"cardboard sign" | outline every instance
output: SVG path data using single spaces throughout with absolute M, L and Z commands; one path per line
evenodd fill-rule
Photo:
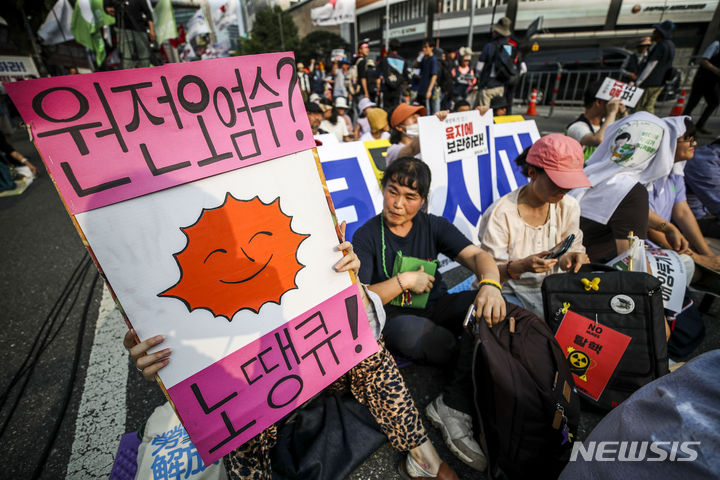
M 556 333 L 555 337 L 566 356 L 578 390 L 597 401 L 611 377 L 631 340 L 630 337 L 571 311 L 567 311 Z
M 655 248 L 657 249 L 649 249 L 646 253 L 648 257 L 652 273 L 661 282 L 661 286 L 664 308 L 674 312 L 679 312 L 682 310 L 687 280 L 686 275 L 685 266 L 677 252 L 670 250 Z
M 295 79 L 293 58 L 285 54 L 271 54 L 207 62 L 33 81 L 13 85 L 11 95 L 32 128 L 42 157 L 87 247 L 141 341 L 160 333 L 166 340 L 154 350 L 172 348 L 172 360 L 158 374 L 206 465 L 235 449 L 379 349 L 351 276 L 332 269 L 344 254 L 336 250 L 338 234 L 321 169 L 311 149 L 314 143 Z M 258 151 L 247 155 L 247 139 Z M 230 389 L 220 398 L 216 388 Z
M 297 83 L 295 62 L 291 52 L 207 60 L 200 69 L 196 63 L 173 63 L 151 68 L 47 78 L 6 84 L 8 93 L 25 121 L 31 128 L 37 146 L 71 213 L 75 214 L 292 153 L 313 147 L 314 143 Z
M 444 156 L 446 162 L 458 160 L 467 157 L 487 154 L 489 149 L 488 144 L 487 132 L 483 124 L 479 111 L 475 110 L 465 112 L 451 113 L 447 117 L 442 123 L 442 127 L 444 132 L 443 144 Z
M 644 91 L 644 90 L 638 87 L 629 85 L 629 84 L 615 80 L 607 76 L 604 80 L 601 86 L 596 94 L 596 98 L 603 100 L 609 100 L 612 98 L 620 98 L 621 102 L 627 107 L 634 108 L 638 102 Z

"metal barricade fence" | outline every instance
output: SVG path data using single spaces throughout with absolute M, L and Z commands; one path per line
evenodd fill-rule
M 589 83 L 609 77 L 625 82 L 629 81 L 628 72 L 622 68 L 585 70 L 563 69 L 562 64 L 558 63 L 554 66 L 548 65 L 542 71 L 529 71 L 522 75 L 514 94 L 514 103 L 528 104 L 533 89 L 537 89 L 537 104 L 550 106 L 549 117 L 553 112 L 554 106 L 581 106 L 583 102 L 583 94 Z M 680 72 L 680 81 L 674 87 L 674 92 L 668 92 L 671 98 L 664 100 L 660 99 L 659 104 L 675 102 L 678 94 L 684 90 L 689 94 L 694 76 L 698 68 L 697 57 L 687 57 L 682 59 L 676 59 L 673 66 Z M 703 99 L 694 111 L 699 112 L 706 107 Z M 720 115 L 720 108 L 714 114 Z

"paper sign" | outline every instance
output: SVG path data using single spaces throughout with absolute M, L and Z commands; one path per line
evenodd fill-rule
M 10 96 L 26 123 L 30 125 L 38 148 L 71 213 L 71 215 L 314 147 L 314 143 L 297 82 L 295 62 L 291 52 L 286 52 L 211 60 L 201 63 L 171 63 L 160 67 L 48 78 L 5 84 Z
M 596 98 L 603 100 L 609 100 L 612 98 L 620 98 L 621 102 L 627 107 L 634 108 L 638 102 L 644 91 L 643 89 L 606 77 L 601 86 L 596 94 Z
M 357 285 L 353 285 L 309 311 L 171 388 L 169 392 L 177 409 L 183 412 L 184 423 L 205 463 L 210 464 L 260 432 L 308 400 L 369 355 L 378 351 L 378 346 L 367 321 Z
M 480 113 L 476 110 L 472 110 L 466 112 L 450 113 L 442 123 L 443 141 L 442 140 L 445 161 L 450 162 L 471 156 L 475 156 L 487 154 L 489 150 L 488 143 L 487 132 L 481 120 Z
M 685 266 L 677 252 L 671 250 L 661 249 L 650 249 L 646 252 L 648 257 L 653 275 L 661 282 L 661 286 L 664 308 L 674 312 L 679 312 L 682 310 L 687 281 L 685 269 Z
M 597 401 L 611 377 L 631 340 L 630 337 L 571 311 L 567 311 L 556 333 L 555 337 L 562 349 L 568 361 L 577 389 Z

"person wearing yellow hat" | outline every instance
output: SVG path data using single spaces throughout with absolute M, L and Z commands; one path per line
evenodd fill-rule
M 366 114 L 370 127 L 370 131 L 365 133 L 360 137 L 360 141 L 368 141 L 384 139 L 388 139 L 390 138 L 388 118 L 387 112 L 380 108 L 370 108 Z

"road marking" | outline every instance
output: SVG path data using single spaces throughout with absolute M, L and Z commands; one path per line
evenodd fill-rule
M 66 478 L 70 479 L 91 478 L 109 478 L 121 436 L 125 433 L 126 413 L 126 391 L 128 375 L 127 354 L 121 342 L 126 330 L 126 326 L 106 286 L 104 286 L 86 377 L 77 417 L 71 456 L 68 464 Z

